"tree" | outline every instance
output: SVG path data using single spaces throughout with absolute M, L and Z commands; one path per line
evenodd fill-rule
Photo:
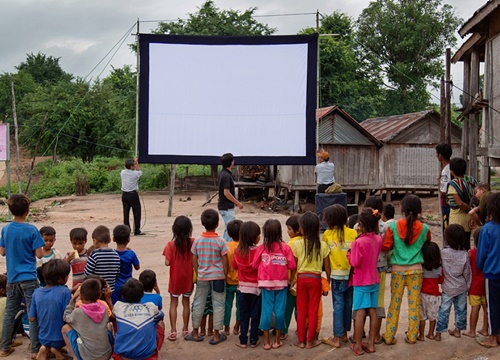
M 352 20 L 344 12 L 334 12 L 333 14 L 325 16 L 320 19 L 319 34 L 335 34 L 335 37 L 320 37 L 319 43 L 320 51 L 320 107 L 336 105 L 340 106 L 356 119 L 361 120 L 377 115 L 376 110 L 380 105 L 381 100 L 379 88 L 379 81 L 371 78 L 369 73 L 363 69 L 363 65 L 359 60 L 354 42 Z M 318 29 L 308 28 L 300 32 L 307 34 L 315 33 Z
M 20 72 L 25 72 L 31 74 L 35 82 L 42 85 L 46 83 L 55 83 L 59 81 L 70 81 L 74 76 L 63 71 L 59 63 L 60 58 L 57 58 L 43 54 L 39 52 L 36 56 L 32 53 L 27 55 L 27 60 L 15 68 Z
M 24 96 L 29 93 L 35 91 L 38 86 L 35 82 L 30 74 L 25 72 L 21 72 L 16 74 L 7 73 L 0 75 L 0 121 L 12 121 L 12 110 L 11 87 L 11 82 L 13 79 L 14 82 L 16 98 L 16 102 L 21 102 Z
M 442 57 L 447 46 L 452 46 L 456 43 L 455 32 L 462 20 L 457 16 L 453 7 L 440 0 L 374 0 L 362 12 L 357 21 L 357 40 L 360 47 L 360 53 L 364 55 L 363 62 L 389 84 L 386 92 L 386 107 L 381 109 L 382 114 L 387 115 L 419 111 L 429 107 L 430 96 L 426 86 L 437 79 L 444 73 Z
M 227 10 L 219 10 L 211 0 L 207 0 L 198 10 L 198 12 L 193 14 L 188 14 L 188 20 L 179 19 L 175 22 L 160 22 L 154 33 L 158 34 L 207 35 L 216 35 L 221 36 L 238 35 L 242 36 L 255 35 L 271 35 L 277 30 L 255 20 L 253 16 L 257 9 L 256 7 L 250 8 L 243 12 L 231 9 Z

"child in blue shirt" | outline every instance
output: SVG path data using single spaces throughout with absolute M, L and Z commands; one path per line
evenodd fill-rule
M 160 291 L 158 286 L 155 271 L 147 269 L 142 272 L 139 277 L 139 281 L 143 284 L 144 290 L 144 294 L 141 300 L 141 303 L 145 303 L 150 302 L 154 303 L 161 311 L 162 309 L 162 296 L 160 295 Z M 154 290 L 157 293 L 153 293 Z
M 23 296 L 26 302 L 26 309 L 29 313 L 34 291 L 39 286 L 37 278 L 36 259 L 43 257 L 42 248 L 45 244 L 37 228 L 30 224 L 24 223 L 30 209 L 30 201 L 24 194 L 15 194 L 10 197 L 7 203 L 10 210 L 14 217 L 14 221 L 2 227 L 0 242 L 0 254 L 6 257 L 7 277 L 7 298 L 2 337 L 0 356 L 5 357 L 13 352 L 12 343 L 12 336 L 15 318 L 20 306 Z M 40 345 L 38 338 L 38 325 L 35 321 L 30 323 L 30 329 L 31 352 L 34 356 L 38 352 Z
M 120 272 L 116 278 L 114 290 L 112 294 L 112 302 L 113 304 L 121 299 L 120 291 L 121 287 L 127 280 L 131 278 L 133 269 L 138 270 L 140 269 L 140 264 L 135 252 L 127 247 L 130 241 L 130 228 L 126 225 L 118 225 L 113 230 L 113 241 L 116 242 L 116 251 L 120 258 Z
M 164 314 L 158 310 L 157 306 L 149 302 L 145 304 L 141 304 L 140 302 L 144 294 L 143 285 L 139 280 L 132 278 L 125 282 L 121 288 L 121 294 L 123 301 L 119 301 L 114 305 L 113 312 L 116 318 L 116 325 L 117 327 L 113 359 L 118 360 L 126 359 L 131 360 L 145 360 L 156 359 L 164 341 L 164 325 L 163 320 Z
M 70 267 L 69 263 L 61 259 L 53 259 L 43 265 L 43 276 L 47 285 L 36 290 L 33 295 L 31 307 L 28 314 L 30 322 L 38 320 L 39 328 L 39 338 L 41 345 L 38 354 L 37 360 L 46 360 L 50 352 L 59 360 L 64 360 L 65 357 L 61 350 L 66 345 L 60 329 L 64 326 L 63 315 L 66 308 L 71 299 L 71 292 L 65 285 L 68 279 L 70 271 Z

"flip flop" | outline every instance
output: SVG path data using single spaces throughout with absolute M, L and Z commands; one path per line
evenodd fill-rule
M 223 333 L 219 333 L 219 338 L 218 340 L 212 339 L 209 340 L 209 344 L 214 345 L 216 345 L 226 340 L 227 338 L 227 336 Z
M 13 353 L 15 350 L 15 349 L 11 347 L 12 348 L 10 348 L 6 351 L 1 351 L 0 353 L 0 357 L 6 357 Z
M 311 349 L 316 347 L 322 344 L 320 343 L 322 342 L 315 340 L 314 341 L 310 347 L 309 348 L 306 344 L 306 349 Z
M 350 347 L 350 348 L 353 352 L 355 356 L 359 356 L 364 355 L 364 351 L 362 351 L 360 352 L 355 349 L 355 344 L 351 344 Z
M 271 350 L 272 346 L 269 344 L 263 344 L 263 349 L 267 351 L 267 350 Z
M 171 341 L 175 341 L 177 338 L 177 332 L 170 332 L 168 337 L 167 339 Z
M 283 344 L 280 340 L 278 343 L 274 343 L 271 345 L 273 349 L 277 349 L 283 346 Z
M 260 342 L 259 341 L 255 342 L 257 343 L 251 344 L 250 345 L 251 348 L 255 348 L 259 346 L 260 344 Z
M 243 349 L 248 347 L 247 346 L 246 344 L 236 343 L 235 344 L 236 346 Z
M 196 338 L 193 336 L 192 331 L 185 336 L 184 337 L 185 340 L 188 341 L 200 342 L 204 340 L 204 337 L 202 336 L 200 336 Z
M 374 353 L 377 351 L 375 350 L 369 350 L 368 346 L 369 344 L 365 342 L 362 342 L 362 348 L 364 352 L 369 353 Z
M 322 338 L 321 341 L 323 344 L 326 344 L 334 348 L 340 348 L 340 345 L 338 346 L 335 345 L 331 339 L 332 338 L 326 337 L 324 338 Z
M 383 337 L 382 336 L 379 340 L 374 342 L 374 344 L 379 345 L 383 343 L 384 341 Z

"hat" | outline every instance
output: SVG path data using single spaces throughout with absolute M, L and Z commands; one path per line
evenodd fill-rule
M 320 150 L 317 154 L 317 156 L 321 158 L 324 161 L 329 161 L 330 157 L 328 153 L 329 152 L 323 151 L 325 150 Z

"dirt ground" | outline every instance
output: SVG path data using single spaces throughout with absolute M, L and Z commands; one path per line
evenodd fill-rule
M 216 208 L 216 197 L 209 205 L 201 206 L 207 199 L 205 192 L 176 193 L 174 198 L 172 216 L 168 218 L 168 193 L 163 192 L 141 193 L 143 205 L 143 230 L 148 236 L 132 237 L 130 246 L 137 254 L 141 262 L 141 269 L 153 269 L 156 273 L 163 298 L 164 310 L 168 315 L 169 297 L 167 292 L 168 270 L 161 255 L 166 242 L 171 239 L 171 226 L 176 216 L 185 215 L 191 218 L 194 227 L 193 236 L 201 233 L 200 213 L 207 208 Z M 122 222 L 122 211 L 120 195 L 115 194 L 46 199 L 33 203 L 30 219 L 38 227 L 49 225 L 54 227 L 57 232 L 56 248 L 64 253 L 70 250 L 69 231 L 75 227 L 85 227 L 90 233 L 98 225 L 106 225 L 111 229 Z M 333 357 L 355 357 L 347 345 L 334 350 L 325 344 L 310 350 L 302 350 L 292 345 L 297 339 L 295 333 L 296 325 L 292 319 L 290 335 L 283 347 L 277 350 L 265 351 L 262 347 L 242 349 L 235 346 L 238 336 L 230 335 L 226 341 L 216 346 L 208 345 L 208 339 L 200 343 L 188 342 L 179 337 L 175 342 L 166 340 L 160 354 L 163 359 L 193 359 L 201 355 L 201 359 L 235 359 L 239 358 L 256 359 L 329 359 Z M 406 304 L 402 309 L 397 337 L 398 342 L 395 346 L 379 345 L 375 354 L 365 354 L 365 357 L 384 359 L 399 359 L 403 358 L 418 359 L 500 359 L 500 349 L 486 349 L 478 345 L 473 339 L 465 337 L 458 339 L 444 334 L 441 343 L 427 340 L 410 346 L 404 342 L 404 334 L 407 324 Z M 247 203 L 242 210 L 237 210 L 237 217 L 243 221 L 252 220 L 261 225 L 269 218 L 275 218 L 282 221 L 285 239 L 287 240 L 285 222 L 288 215 L 270 213 Z M 433 239 L 441 244 L 440 228 L 437 224 L 438 214 L 438 201 L 436 197 L 422 197 L 424 205 L 423 217 L 435 225 L 431 227 Z M 323 299 L 324 309 L 321 337 L 332 336 L 332 314 L 331 295 Z M 9 358 L 14 359 L 24 359 L 29 357 L 26 338 L 25 345 L 18 348 Z M 388 275 L 385 300 L 387 309 L 390 299 L 390 283 Z M 0 259 L 0 271 L 5 272 L 5 257 Z M 396 214 L 400 213 L 399 200 L 392 202 L 396 209 Z M 178 329 L 181 323 L 181 305 L 178 310 Z M 168 316 L 164 319 L 167 325 L 166 334 L 169 330 Z M 138 277 L 140 271 L 134 271 L 134 277 Z M 6 212 L 5 207 L 0 207 L 0 211 Z M 449 327 L 453 327 L 452 319 Z

